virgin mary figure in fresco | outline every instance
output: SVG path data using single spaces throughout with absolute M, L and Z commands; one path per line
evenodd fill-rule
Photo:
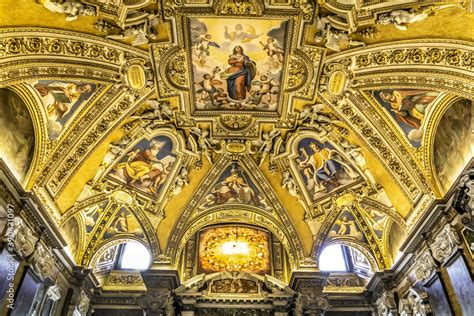
M 221 74 L 221 78 L 227 81 L 227 89 L 228 95 L 232 100 L 242 101 L 246 99 L 248 90 L 249 92 L 252 85 L 252 81 L 256 74 L 256 63 L 250 59 L 247 55 L 245 55 L 242 47 L 238 45 L 234 47 L 233 51 L 228 60 L 229 67 Z

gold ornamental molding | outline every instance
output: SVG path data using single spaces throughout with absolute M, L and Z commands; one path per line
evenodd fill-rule
M 326 59 L 321 81 L 320 92 L 322 99 L 333 105 L 334 110 L 358 133 L 361 139 L 367 141 L 367 147 L 378 156 L 411 201 L 417 201 L 421 193 L 428 193 L 433 186 L 430 182 L 432 175 L 426 168 L 427 158 L 425 153 L 421 160 L 414 149 L 391 123 L 384 120 L 369 94 L 362 90 L 398 88 L 433 89 L 437 91 L 453 93 L 469 98 L 474 97 L 474 87 L 472 83 L 472 57 L 474 46 L 468 42 L 449 40 L 413 40 L 400 42 L 396 44 L 380 44 L 333 55 Z M 428 140 L 423 141 L 425 151 Z M 371 116 L 370 120 L 364 116 Z
M 469 98 L 474 96 L 473 75 L 473 61 L 474 45 L 468 42 L 448 39 L 435 39 L 433 40 L 413 40 L 401 41 L 394 44 L 378 44 L 332 55 L 325 59 L 324 72 L 329 73 L 340 65 L 350 69 L 351 79 L 349 83 L 352 88 L 361 90 L 387 88 L 394 86 L 411 88 L 416 86 L 454 93 Z M 322 84 L 327 86 L 327 79 L 323 79 Z
M 71 147 L 62 146 L 55 152 L 51 161 L 56 162 L 53 164 L 48 164 L 42 171 L 42 175 L 39 180 L 45 181 L 49 192 L 53 196 L 60 194 L 70 179 L 74 174 L 82 165 L 86 158 L 91 155 L 95 147 L 101 143 L 105 137 L 122 124 L 122 120 L 127 117 L 132 113 L 144 102 L 151 97 L 154 91 L 148 87 L 145 92 L 139 99 L 135 100 L 131 99 L 123 89 L 111 89 L 108 94 L 112 99 L 108 108 L 97 117 L 91 117 L 91 122 L 84 134 L 84 129 L 77 129 L 75 133 L 79 136 L 76 143 L 68 143 Z M 106 102 L 102 98 L 101 102 Z
M 105 82 L 114 82 L 121 81 L 120 69 L 124 60 L 133 58 L 148 59 L 148 53 L 132 47 L 99 37 L 80 33 L 53 29 L 37 28 L 8 28 L 0 30 L 0 86 L 6 86 L 18 82 L 22 82 L 32 79 L 65 78 L 86 79 L 90 81 Z
M 201 218 L 201 214 L 199 210 L 199 202 L 202 202 L 208 192 L 206 189 L 210 187 L 216 182 L 223 171 L 234 162 L 231 158 L 239 159 L 238 161 L 247 173 L 250 170 L 256 184 L 258 183 L 259 188 L 270 203 L 271 211 L 267 211 L 262 208 L 254 207 L 245 209 L 252 210 L 260 220 L 253 223 L 254 225 L 261 226 L 268 228 L 273 227 L 278 227 L 284 234 L 276 234 L 280 237 L 284 236 L 289 241 L 285 244 L 289 245 L 289 255 L 293 257 L 296 266 L 300 266 L 304 259 L 304 249 L 298 233 L 286 211 L 280 203 L 278 198 L 265 178 L 258 170 L 258 168 L 253 161 L 248 155 L 241 155 L 234 157 L 224 155 L 218 160 L 200 185 L 201 190 L 198 190 L 180 214 L 171 235 L 168 240 L 168 244 L 164 254 L 174 262 L 177 254 L 184 245 L 183 236 L 190 237 L 188 232 L 195 224 L 196 218 Z M 221 205 L 219 209 L 224 209 L 230 211 L 242 208 L 241 205 L 230 204 L 228 205 Z M 222 221 L 233 221 L 230 219 L 224 219 L 221 217 L 216 219 Z M 203 220 L 201 225 L 208 225 L 209 221 Z M 213 216 L 211 213 L 207 216 Z
M 204 122 L 211 125 L 211 135 L 218 138 L 237 137 L 237 129 L 233 127 L 228 128 L 219 117 L 250 115 L 257 119 L 254 131 L 247 130 L 247 126 L 243 127 L 248 138 L 256 138 L 262 124 L 284 122 L 292 119 L 294 103 L 298 100 L 313 101 L 316 93 L 321 65 L 325 50 L 319 47 L 304 45 L 299 33 L 303 30 L 306 21 L 300 9 L 289 6 L 287 10 L 266 10 L 262 13 L 256 9 L 255 14 L 235 14 L 219 9 L 217 13 L 202 3 L 194 5 L 192 9 L 170 1 L 165 3 L 165 11 L 172 6 L 173 15 L 168 17 L 174 31 L 172 42 L 151 44 L 151 53 L 154 63 L 158 95 L 160 99 L 174 97 L 179 98 L 181 117 L 188 119 L 182 122 L 187 126 Z M 278 42 L 281 47 L 278 53 L 283 57 L 275 64 L 280 64 L 277 69 L 262 70 L 264 58 L 259 57 L 251 61 L 261 67 L 261 73 L 253 78 L 253 84 L 267 84 L 263 77 L 268 78 L 270 71 L 281 74 L 280 79 L 271 82 L 272 87 L 265 96 L 277 95 L 275 103 L 264 105 L 257 96 L 251 93 L 258 93 L 254 85 L 250 94 L 244 101 L 231 99 L 226 93 L 212 97 L 210 106 L 201 99 L 204 92 L 196 92 L 203 90 L 196 85 L 203 84 L 206 74 L 215 81 L 221 81 L 220 85 L 227 80 L 219 77 L 227 69 L 217 66 L 210 70 L 207 67 L 217 60 L 226 65 L 228 54 L 233 54 L 232 49 L 240 45 L 246 45 L 246 41 L 215 42 L 212 36 L 221 35 L 220 30 L 206 28 L 199 36 L 201 44 L 197 43 L 194 24 L 213 23 L 218 20 L 226 20 L 230 23 L 251 28 L 260 23 L 271 21 L 275 25 L 280 24 L 279 29 L 285 29 L 284 39 Z M 263 41 L 276 40 L 268 34 L 254 44 L 253 49 L 260 49 L 259 54 L 267 58 L 277 53 L 270 52 Z M 233 1 L 214 1 L 215 8 L 230 7 Z M 209 60 L 214 52 L 216 60 L 209 61 Z M 227 35 L 234 31 L 229 27 Z M 202 52 L 196 51 L 204 47 Z M 216 101 L 212 98 L 222 98 Z M 256 1 L 257 8 L 260 2 Z M 270 28 L 263 31 L 269 32 Z

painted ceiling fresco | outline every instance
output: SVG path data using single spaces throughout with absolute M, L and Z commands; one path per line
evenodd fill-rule
M 111 177 L 129 185 L 148 194 L 157 195 L 163 184 L 166 180 L 176 161 L 176 156 L 173 152 L 173 144 L 170 138 L 166 136 L 157 136 L 150 140 L 146 139 L 142 140 L 125 153 L 124 157 L 115 164 L 110 172 Z
M 375 270 L 389 269 L 398 257 L 398 249 L 434 200 L 442 198 L 473 155 L 472 32 L 466 32 L 468 22 L 474 23 L 473 10 L 461 4 L 440 5 L 415 1 L 259 1 L 140 1 L 133 10 L 120 0 L 115 12 L 111 1 L 73 1 L 83 9 L 67 14 L 31 0 L 21 0 L 22 14 L 0 18 L 0 112 L 0 154 L 28 191 L 38 196 L 52 222 L 58 226 L 75 261 L 90 269 L 105 245 L 112 249 L 119 243 L 134 240 L 147 245 L 155 263 L 178 270 L 183 279 L 202 273 L 237 271 L 260 274 L 270 273 L 288 283 L 286 269 L 318 271 L 317 260 L 321 247 L 338 242 L 362 252 Z M 255 291 L 250 281 L 243 285 L 223 280 L 214 284 L 213 292 L 233 293 L 235 287 Z M 199 248 L 199 256 L 187 257 L 191 247 Z M 437 13 L 420 16 L 426 9 Z M 11 7 L 17 2 L 5 0 Z
M 322 143 L 313 138 L 309 137 L 301 140 L 297 145 L 299 156 L 295 159 L 301 176 L 306 187 L 307 192 L 313 201 L 324 196 L 329 193 L 353 183 L 360 179 L 360 176 L 355 169 L 351 167 L 350 162 L 346 161 L 329 143 Z
M 201 232 L 199 242 L 199 271 L 206 273 L 224 271 L 239 271 L 263 274 L 270 272 L 270 260 L 269 235 L 266 231 L 240 226 L 213 228 Z
M 53 140 L 60 136 L 65 127 L 71 119 L 84 105 L 91 97 L 97 89 L 97 85 L 92 83 L 85 82 L 69 81 L 39 80 L 30 84 L 38 95 L 48 118 L 48 132 L 49 138 Z
M 390 90 L 374 91 L 373 93 L 376 99 L 390 115 L 401 129 L 407 138 L 414 147 L 420 147 L 425 127 L 425 117 L 427 117 L 433 109 L 440 94 L 439 92 L 426 90 L 414 90 L 401 89 L 397 90 Z
M 0 156 L 12 170 L 16 177 L 21 181 L 23 180 L 33 159 L 35 138 L 34 133 L 33 122 L 25 102 L 13 91 L 6 89 L 0 89 Z
M 262 20 L 258 19 L 226 19 L 224 28 L 222 25 L 222 19 L 214 18 L 190 18 L 189 25 L 191 45 L 192 77 L 194 83 L 195 105 L 198 110 L 243 110 L 276 111 L 280 92 L 284 66 L 287 22 L 279 19 Z
M 223 170 L 215 184 L 204 198 L 202 203 L 199 208 L 204 209 L 213 206 L 229 204 L 240 204 L 256 206 L 265 209 L 269 209 L 264 197 L 252 179 L 251 175 L 237 163 L 233 163 Z

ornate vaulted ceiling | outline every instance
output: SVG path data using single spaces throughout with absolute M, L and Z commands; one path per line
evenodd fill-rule
M 148 245 L 155 263 L 178 267 L 181 252 L 195 233 L 213 224 L 248 224 L 269 230 L 286 251 L 291 270 L 317 268 L 317 258 L 322 247 L 334 243 L 346 243 L 366 255 L 375 271 L 391 267 L 405 235 L 415 227 L 432 201 L 442 198 L 473 153 L 473 58 L 474 16 L 468 3 L 355 1 L 212 1 L 96 0 L 67 2 L 22 0 L 5 0 L 0 5 L 2 14 L 0 34 L 1 155 L 26 188 L 37 194 L 55 223 L 61 228 L 76 264 L 92 267 L 111 246 L 131 239 Z

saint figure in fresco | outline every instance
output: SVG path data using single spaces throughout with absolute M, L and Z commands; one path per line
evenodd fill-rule
M 227 87 L 228 95 L 232 100 L 243 101 L 246 99 L 247 95 L 251 88 L 253 80 L 256 74 L 256 63 L 250 59 L 247 55 L 245 55 L 242 47 L 238 45 L 234 47 L 233 51 L 228 60 L 229 67 L 221 74 L 221 78 L 227 81 Z
M 51 96 L 52 98 L 50 102 L 47 106 L 48 115 L 49 119 L 56 120 L 60 119 L 69 112 L 70 108 L 79 98 L 83 94 L 89 93 L 93 91 L 92 85 L 88 84 L 80 84 L 57 82 L 51 82 L 53 83 L 43 84 L 39 83 L 34 85 L 34 88 L 40 93 L 41 97 Z
M 160 151 L 166 142 L 154 140 L 149 142 L 149 147 L 144 150 L 137 148 L 127 154 L 128 157 L 126 161 L 118 164 L 115 169 L 116 171 L 123 170 L 123 177 L 127 184 L 134 185 L 137 181 L 142 185 L 145 181 L 149 182 L 148 187 L 152 193 L 156 193 L 158 187 L 166 178 L 171 169 L 172 165 L 175 160 L 175 157 L 168 155 L 162 159 L 158 159 L 157 156 Z
M 247 182 L 244 178 L 240 176 L 237 168 L 233 167 L 231 170 L 231 174 L 222 181 L 216 184 L 216 185 L 205 199 L 205 206 L 218 205 L 228 203 L 242 203 L 257 206 L 262 206 L 262 202 L 259 196 Z
M 421 127 L 424 116 L 428 113 L 429 107 L 439 94 L 438 92 L 421 90 L 396 90 L 392 91 L 383 91 L 379 93 L 383 101 L 390 103 L 391 111 L 395 112 L 398 120 L 405 123 L 413 128 L 418 129 Z
M 337 226 L 332 228 L 331 232 L 329 234 L 330 237 L 347 236 L 353 237 L 359 240 L 362 240 L 363 238 L 362 232 L 358 229 L 356 224 L 354 220 L 353 219 L 349 219 L 348 216 L 341 216 L 343 217 L 337 220 L 336 219 L 335 225 L 339 225 L 339 229 L 337 229 Z
M 314 193 L 322 191 L 330 192 L 341 184 L 340 181 L 343 180 L 353 179 L 357 177 L 357 175 L 350 166 L 343 162 L 335 151 L 327 148 L 320 148 L 314 141 L 308 145 L 312 154 L 308 154 L 306 148 L 301 148 L 301 157 L 299 161 L 299 165 L 307 179 L 307 184 L 308 190 L 314 190 Z

